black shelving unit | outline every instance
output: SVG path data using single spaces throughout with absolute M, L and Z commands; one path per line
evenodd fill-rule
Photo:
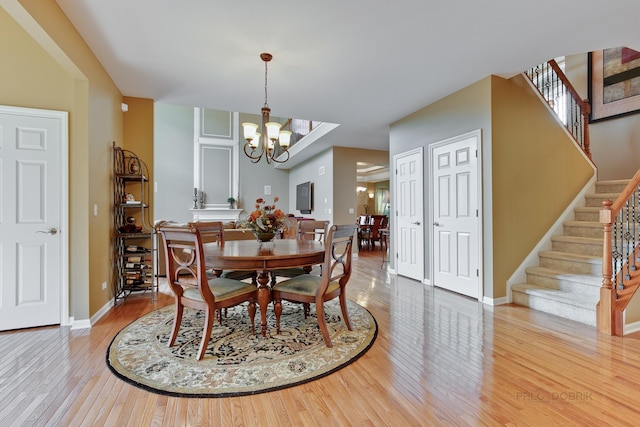
M 154 300 L 158 289 L 158 284 L 154 266 L 155 258 L 153 245 L 155 234 L 155 230 L 150 221 L 150 209 L 148 204 L 149 192 L 149 177 L 147 165 L 133 152 L 119 148 L 114 141 L 113 146 L 113 160 L 114 228 L 113 251 L 114 269 L 113 273 L 114 305 L 122 301 L 133 292 L 148 292 Z

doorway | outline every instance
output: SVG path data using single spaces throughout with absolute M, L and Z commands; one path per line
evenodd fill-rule
M 64 112 L 4 106 L 0 106 L 0 282 L 0 330 L 6 330 L 57 324 L 68 323 L 68 171 L 68 114 Z

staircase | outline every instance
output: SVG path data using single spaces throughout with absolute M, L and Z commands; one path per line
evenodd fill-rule
M 615 200 L 624 189 L 629 180 L 617 180 L 596 182 L 596 192 L 586 195 L 585 206 L 574 209 L 575 220 L 564 222 L 564 235 L 552 236 L 552 250 L 539 252 L 539 266 L 526 268 L 526 283 L 512 285 L 511 290 L 513 303 L 590 325 L 596 326 L 596 305 L 600 298 L 600 289 L 602 282 L 603 228 L 599 221 L 599 212 L 605 199 Z

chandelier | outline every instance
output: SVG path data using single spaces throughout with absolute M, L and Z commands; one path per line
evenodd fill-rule
M 288 148 L 290 144 L 290 137 L 292 132 L 284 130 L 280 130 L 281 124 L 279 123 L 270 121 L 270 109 L 267 102 L 267 77 L 268 73 L 267 64 L 272 58 L 271 53 L 261 53 L 260 56 L 265 65 L 265 99 L 264 104 L 261 110 L 262 118 L 260 129 L 258 133 L 258 125 L 253 123 L 242 123 L 244 133 L 244 137 L 247 141 L 244 145 L 244 152 L 246 156 L 250 158 L 253 163 L 259 162 L 264 155 L 268 165 L 272 162 L 283 163 L 289 159 L 289 155 Z M 284 160 L 277 160 L 277 145 L 281 148 L 286 156 Z

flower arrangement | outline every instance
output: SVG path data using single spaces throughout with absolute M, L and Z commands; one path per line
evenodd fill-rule
M 255 233 L 274 233 L 285 230 L 288 226 L 285 213 L 281 210 L 276 208 L 275 202 L 276 204 L 280 198 L 274 196 L 274 200 L 273 204 L 267 204 L 265 200 L 261 198 L 256 200 L 255 210 L 244 220 L 240 222 L 239 228 L 252 230 Z

